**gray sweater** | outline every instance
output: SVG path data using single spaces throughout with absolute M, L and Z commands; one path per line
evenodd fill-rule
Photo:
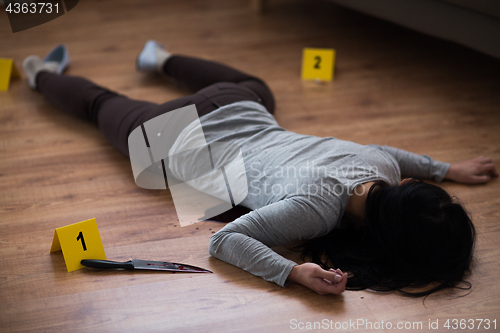
M 418 155 L 391 147 L 374 145 L 365 146 L 331 137 L 322 138 L 294 133 L 281 128 L 273 117 L 262 105 L 252 102 L 238 102 L 218 109 L 200 118 L 207 143 L 220 142 L 231 142 L 237 144 L 242 151 L 248 182 L 248 195 L 240 204 L 254 210 L 228 224 L 210 238 L 209 253 L 213 256 L 284 287 L 288 276 L 295 263 L 277 254 L 271 247 L 290 243 L 299 240 L 316 238 L 327 234 L 338 225 L 346 209 L 350 195 L 357 185 L 368 182 L 382 180 L 391 185 L 398 185 L 402 177 L 415 177 L 434 180 L 440 183 L 451 165 L 435 161 L 428 156 Z

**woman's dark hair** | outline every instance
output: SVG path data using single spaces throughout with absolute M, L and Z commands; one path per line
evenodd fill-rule
M 425 296 L 442 289 L 449 288 L 470 289 L 470 283 L 464 281 L 471 269 L 475 237 L 475 229 L 468 214 L 460 203 L 454 201 L 446 191 L 437 186 L 422 182 L 415 182 L 397 186 L 390 186 L 379 180 L 370 188 L 365 205 L 365 223 L 360 231 L 351 223 L 344 229 L 336 229 L 326 236 L 307 242 L 303 250 L 303 257 L 311 256 L 312 260 L 325 268 L 335 267 L 350 273 L 346 289 L 356 290 L 369 289 L 379 291 L 397 291 L 410 296 Z M 408 291 L 414 288 L 420 289 L 415 291 Z

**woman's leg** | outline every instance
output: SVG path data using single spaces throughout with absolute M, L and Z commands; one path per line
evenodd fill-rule
M 141 119 L 145 114 L 152 113 L 158 109 L 158 105 L 153 103 L 141 101 L 132 100 L 97 85 L 83 78 L 64 75 L 59 75 L 47 72 L 41 72 L 36 76 L 37 88 L 46 98 L 50 102 L 65 113 L 85 119 L 97 125 L 107 140 L 116 148 L 123 153 L 128 156 L 128 145 L 127 138 L 131 131 L 142 124 Z
M 247 88 L 254 92 L 259 98 L 259 102 L 265 106 L 270 113 L 274 113 L 275 105 L 273 94 L 267 86 L 261 79 L 254 77 L 228 66 L 214 62 L 185 56 L 179 56 L 173 55 L 167 60 L 163 66 L 163 73 L 174 78 L 183 84 L 192 91 L 198 91 L 211 85 L 222 82 L 228 82 L 235 83 L 242 88 Z M 228 96 L 229 103 L 222 103 L 223 105 L 232 103 L 232 99 Z M 223 98 L 220 102 L 224 102 Z
M 245 100 L 255 101 L 264 105 L 270 112 L 274 112 L 274 99 L 270 90 L 261 80 L 221 64 L 183 56 L 171 56 L 163 66 L 165 73 L 192 89 L 200 89 L 197 93 L 164 103 L 160 105 L 143 101 L 132 100 L 95 84 L 82 78 L 41 72 L 36 76 L 37 89 L 43 93 L 50 102 L 67 113 L 82 117 L 96 124 L 109 142 L 128 157 L 128 136 L 134 129 L 150 119 L 169 111 L 191 104 L 196 104 L 199 116 L 206 114 L 221 106 L 235 102 Z

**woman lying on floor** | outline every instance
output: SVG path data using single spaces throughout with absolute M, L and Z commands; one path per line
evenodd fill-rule
M 411 294 L 417 296 L 426 295 L 444 288 L 460 287 L 470 270 L 475 238 L 474 226 L 463 206 L 441 188 L 409 177 L 440 181 L 447 179 L 461 183 L 485 183 L 499 174 L 490 158 L 480 157 L 452 165 L 391 147 L 372 145 L 366 146 L 333 138 L 322 138 L 297 134 L 280 128 L 273 116 L 275 98 L 262 80 L 221 64 L 184 56 L 170 54 L 154 41 L 148 41 L 137 59 L 137 69 L 146 72 L 156 71 L 175 79 L 197 93 L 160 104 L 133 100 L 98 86 L 82 78 L 61 75 L 70 62 L 65 46 L 58 46 L 43 59 L 33 56 L 26 58 L 23 65 L 31 87 L 39 91 L 53 104 L 67 113 L 82 117 L 96 124 L 110 143 L 128 157 L 128 136 L 134 129 L 152 118 L 187 105 L 195 104 L 207 142 L 233 142 L 241 147 L 249 183 L 248 194 L 241 204 L 253 211 L 229 223 L 211 238 L 209 248 L 211 255 L 284 287 L 291 281 L 299 283 L 321 294 L 340 294 L 346 289 L 366 289 L 408 292 L 408 288 L 425 288 Z M 298 264 L 275 253 L 270 247 L 293 242 L 306 239 L 304 254 L 311 256 L 313 263 Z M 292 175 L 277 171 L 291 169 L 303 172 Z

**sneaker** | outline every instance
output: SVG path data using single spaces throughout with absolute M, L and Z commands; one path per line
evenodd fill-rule
M 28 78 L 28 83 L 31 88 L 36 90 L 36 78 L 37 74 L 41 71 L 46 71 L 52 73 L 58 74 L 62 74 L 66 70 L 70 63 L 69 54 L 65 45 L 61 44 L 56 47 L 50 52 L 42 59 L 40 57 L 33 55 L 27 57 L 23 62 L 23 69 L 26 74 Z
M 55 62 L 59 65 L 58 66 L 56 73 L 58 74 L 62 74 L 68 67 L 70 63 L 70 59 L 68 50 L 64 44 L 61 44 L 57 46 L 52 50 L 43 58 L 43 62 L 45 63 L 50 62 Z
M 164 61 L 171 55 L 160 44 L 153 40 L 148 40 L 145 44 L 141 52 L 137 57 L 136 62 L 136 67 L 138 71 L 143 72 L 156 72 L 161 71 L 161 66 L 162 68 Z
M 36 84 L 36 77 L 38 73 L 42 71 L 46 71 L 52 73 L 56 73 L 59 65 L 55 62 L 48 62 L 44 63 L 42 59 L 35 55 L 31 55 L 24 59 L 22 66 L 25 73 L 28 79 L 28 83 L 29 87 L 35 90 L 37 89 Z

